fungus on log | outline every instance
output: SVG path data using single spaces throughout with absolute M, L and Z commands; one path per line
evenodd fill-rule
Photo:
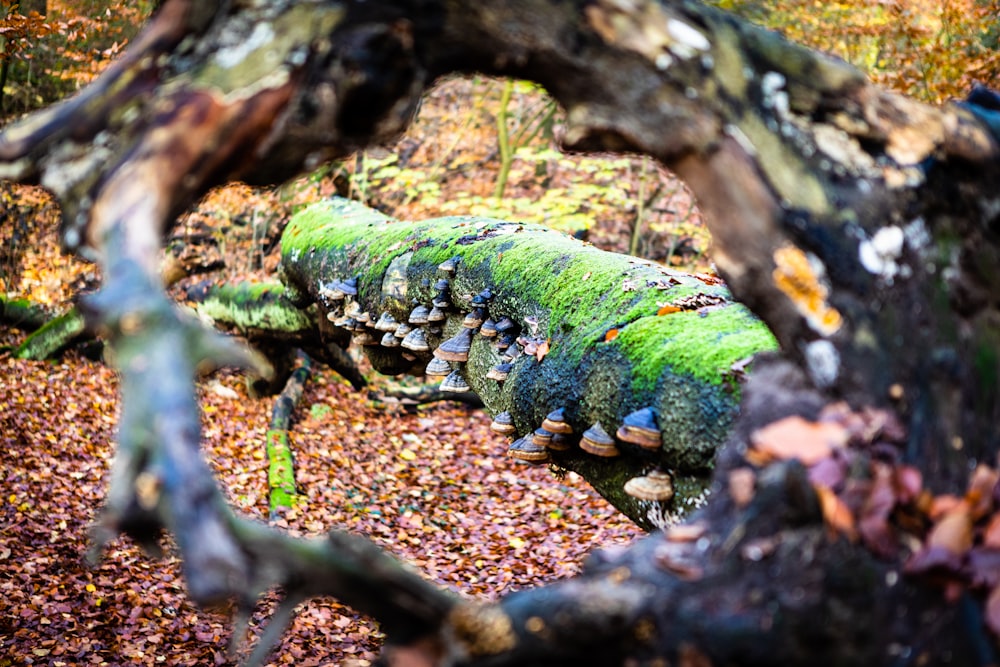
M 91 323 L 115 346 L 125 398 L 99 545 L 121 531 L 150 547 L 163 527 L 175 534 L 191 596 L 201 603 L 237 595 L 243 607 L 272 584 L 289 593 L 264 640 L 281 631 L 298 599 L 330 593 L 379 619 L 388 637 L 385 661 L 398 664 L 650 663 L 751 665 L 997 663 L 1000 592 L 996 579 L 996 414 L 1000 414 L 997 207 L 1000 161 L 996 93 L 979 91 L 965 103 L 931 107 L 879 89 L 855 69 L 691 0 L 598 0 L 493 2 L 278 0 L 238 2 L 167 0 L 126 54 L 80 95 L 0 131 L 0 178 L 41 183 L 56 193 L 64 211 L 63 243 L 101 260 L 106 285 L 83 305 Z M 578 578 L 482 604 L 459 601 L 420 580 L 362 540 L 334 533 L 324 540 L 299 541 L 233 517 L 202 459 L 192 377 L 201 362 L 257 362 L 178 313 L 159 289 L 158 247 L 173 218 L 213 185 L 232 179 L 271 183 L 402 130 L 430 82 L 452 72 L 479 72 L 532 79 L 547 88 L 567 111 L 566 148 L 635 151 L 655 157 L 687 181 L 699 200 L 714 238 L 714 257 L 730 288 L 773 332 L 787 360 L 758 366 L 743 397 L 740 416 L 713 472 L 716 491 L 692 524 L 641 541 L 626 551 L 597 554 Z M 809 465 L 780 455 L 787 447 L 767 426 L 791 417 L 801 419 L 800 447 L 812 455 Z M 528 313 L 525 352 L 543 353 Z M 442 309 L 464 295 L 441 289 L 430 304 Z M 824 438 L 831 421 L 847 435 L 836 448 Z M 519 337 L 500 333 L 508 348 Z
M 476 391 L 491 414 L 507 413 L 513 421 L 512 436 L 529 436 L 559 409 L 562 435 L 584 437 L 579 448 L 562 439 L 550 456 L 511 454 L 522 460 L 553 463 L 578 472 L 615 506 L 647 529 L 669 516 L 679 516 L 704 498 L 717 445 L 724 441 L 734 417 L 739 394 L 730 368 L 756 353 L 774 348 L 771 334 L 713 278 L 681 273 L 638 258 L 605 252 L 557 232 L 534 226 L 476 217 L 455 217 L 416 222 L 398 222 L 351 200 L 335 199 L 312 206 L 293 217 L 283 233 L 280 271 L 288 299 L 304 308 L 316 303 L 316 320 L 338 323 L 348 310 L 364 314 L 371 325 L 350 330 L 356 336 L 375 330 L 378 322 L 409 322 L 401 345 L 363 347 L 377 371 L 443 374 L 442 391 Z M 674 474 L 677 492 L 668 503 L 650 503 L 624 492 L 625 481 L 657 467 Z M 431 324 L 425 316 L 443 291 L 450 295 L 443 320 Z M 501 322 L 505 333 L 517 333 L 509 347 L 499 349 L 496 324 L 483 336 L 483 328 L 490 320 Z M 619 445 L 609 434 L 627 427 L 642 410 L 648 432 L 633 427 Z M 332 299 L 329 295 L 348 277 L 354 280 L 351 297 Z M 603 433 L 600 452 L 587 434 L 595 425 Z M 644 445 L 632 446 L 634 434 L 645 433 Z

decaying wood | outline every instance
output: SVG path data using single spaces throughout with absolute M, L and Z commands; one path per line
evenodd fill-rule
M 192 597 L 201 602 L 234 595 L 245 601 L 270 584 L 285 584 L 291 600 L 332 593 L 380 619 L 387 634 L 386 662 L 400 664 L 648 663 L 667 664 L 996 664 L 999 588 L 981 565 L 997 549 L 983 526 L 998 508 L 992 466 L 999 448 L 994 424 L 1000 411 L 996 236 L 1000 143 L 990 94 L 935 109 L 873 87 L 860 72 L 695 2 L 642 0 L 345 2 L 295 0 L 231 3 L 167 0 L 128 53 L 82 94 L 0 133 L 0 177 L 43 184 L 58 195 L 64 210 L 63 243 L 102 261 L 106 286 L 88 305 L 91 320 L 116 347 L 125 400 L 102 537 L 125 531 L 147 545 L 162 527 L 176 535 Z M 624 552 L 600 554 L 573 580 L 480 605 L 455 601 L 352 540 L 295 541 L 232 518 L 202 459 L 191 379 L 199 363 L 252 360 L 181 316 L 161 294 L 156 268 L 160 239 L 177 214 L 213 185 L 233 178 L 272 183 L 404 128 L 423 90 L 439 75 L 474 71 L 535 79 L 567 110 L 566 148 L 637 151 L 657 158 L 689 182 L 705 212 L 714 238 L 715 260 L 733 292 L 769 325 L 786 357 L 756 370 L 732 438 L 716 463 L 713 497 L 690 525 L 647 539 Z M 811 435 L 799 438 L 804 463 L 786 461 L 775 433 L 788 419 Z M 936 514 L 918 499 L 948 492 L 958 503 Z M 947 597 L 927 574 L 949 581 Z
M 773 349 L 773 338 L 714 278 L 677 272 L 641 259 L 602 251 L 559 233 L 535 226 L 474 217 L 446 218 L 411 223 L 391 219 L 354 201 L 336 199 L 310 207 L 293 217 L 283 234 L 280 272 L 285 288 L 249 285 L 212 291 L 261 296 L 231 313 L 215 306 L 224 294 L 202 301 L 217 322 L 257 322 L 259 340 L 268 320 L 274 320 L 273 336 L 281 336 L 286 320 L 307 337 L 353 339 L 379 372 L 435 376 L 446 394 L 474 390 L 513 441 L 508 455 L 535 464 L 551 464 L 577 472 L 616 507 L 646 529 L 675 520 L 705 499 L 716 446 L 725 440 L 737 409 L 739 375 L 755 353 Z M 629 481 L 654 470 L 663 478 L 662 493 L 637 497 L 625 491 Z M 596 423 L 613 441 L 599 456 L 580 447 L 581 439 Z M 307 317 L 291 303 L 307 309 Z

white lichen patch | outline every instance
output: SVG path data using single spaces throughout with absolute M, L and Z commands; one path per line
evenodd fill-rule
M 624 0 L 605 0 L 599 3 L 590 5 L 585 10 L 586 20 L 590 27 L 609 43 L 637 52 L 652 62 L 661 71 L 668 69 L 674 62 L 674 58 L 687 59 L 704 54 L 711 49 L 711 42 L 703 33 L 685 21 L 671 15 L 668 10 L 656 3 L 641 3 Z
M 690 58 L 710 49 L 711 43 L 701 32 L 679 19 L 672 18 L 667 20 L 667 33 L 669 37 L 668 48 L 677 56 L 683 58 Z
M 834 345 L 829 340 L 822 339 L 811 342 L 806 345 L 803 351 L 808 371 L 812 380 L 817 387 L 824 388 L 832 386 L 839 376 L 840 356 Z
M 243 62 L 252 53 L 273 41 L 275 33 L 272 27 L 265 23 L 258 23 L 246 39 L 228 47 L 219 50 L 215 55 L 214 59 L 216 64 L 223 69 L 228 69 L 236 66 Z
M 784 90 L 786 83 L 786 78 L 780 73 L 771 71 L 764 74 L 761 80 L 762 104 L 765 108 L 772 109 L 778 117 L 784 119 L 790 115 L 790 106 L 788 94 Z
M 904 248 L 905 236 L 903 229 L 894 225 L 881 228 L 871 239 L 863 239 L 859 245 L 859 261 L 866 270 L 891 284 L 894 278 L 902 273 L 902 268 L 897 261 L 900 257 Z

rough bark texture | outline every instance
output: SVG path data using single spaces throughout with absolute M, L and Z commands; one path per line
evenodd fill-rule
M 981 91 L 969 104 L 932 108 L 875 88 L 857 71 L 694 2 L 400 0 L 380 3 L 289 0 L 226 3 L 168 0 L 127 54 L 81 95 L 0 133 L 0 177 L 43 183 L 60 197 L 65 215 L 64 242 L 101 260 L 107 285 L 89 304 L 92 320 L 116 346 L 126 398 L 105 517 L 107 535 L 123 530 L 145 542 L 163 526 L 176 535 L 192 597 L 203 602 L 234 594 L 246 601 L 267 585 L 283 584 L 292 599 L 332 593 L 380 619 L 388 636 L 386 662 L 402 664 L 648 663 L 653 664 L 996 664 L 1000 597 L 993 569 L 974 566 L 996 556 L 997 544 L 977 527 L 996 511 L 996 486 L 968 479 L 976 464 L 995 462 L 1000 401 L 996 284 L 998 206 L 995 190 L 1000 174 L 996 95 Z M 211 185 L 233 178 L 269 183 L 400 131 L 429 83 L 442 74 L 472 71 L 534 79 L 551 91 L 568 112 L 567 148 L 638 151 L 654 156 L 688 181 L 709 219 L 717 263 L 732 291 L 770 326 L 787 358 L 755 372 L 733 435 L 715 467 L 716 492 L 698 516 L 700 526 L 651 537 L 623 553 L 599 554 L 579 578 L 482 605 L 456 601 L 341 535 L 306 545 L 232 518 L 198 453 L 198 424 L 190 380 L 198 362 L 239 357 L 173 310 L 158 289 L 156 258 L 162 233 L 175 216 Z M 764 427 L 791 414 L 813 421 L 837 398 L 851 403 L 824 422 L 852 445 L 805 466 L 761 457 Z M 915 502 L 927 490 L 963 496 L 943 517 Z M 816 465 L 843 462 L 839 481 L 819 485 Z M 925 574 L 936 571 L 952 583 L 946 597 Z

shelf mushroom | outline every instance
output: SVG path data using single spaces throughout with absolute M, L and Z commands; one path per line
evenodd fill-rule
M 661 448 L 661 436 L 656 422 L 654 410 L 648 407 L 631 413 L 624 418 L 622 426 L 616 431 L 616 436 L 619 440 L 637 445 L 646 449 L 655 450 Z
M 620 452 L 616 446 L 614 440 L 605 430 L 600 423 L 595 423 L 585 431 L 581 439 L 580 444 L 581 449 L 597 456 L 609 458 L 619 456 Z
M 674 494 L 670 473 L 660 470 L 653 470 L 645 475 L 633 478 L 627 481 L 624 486 L 625 493 L 640 500 L 661 502 L 671 499 Z

